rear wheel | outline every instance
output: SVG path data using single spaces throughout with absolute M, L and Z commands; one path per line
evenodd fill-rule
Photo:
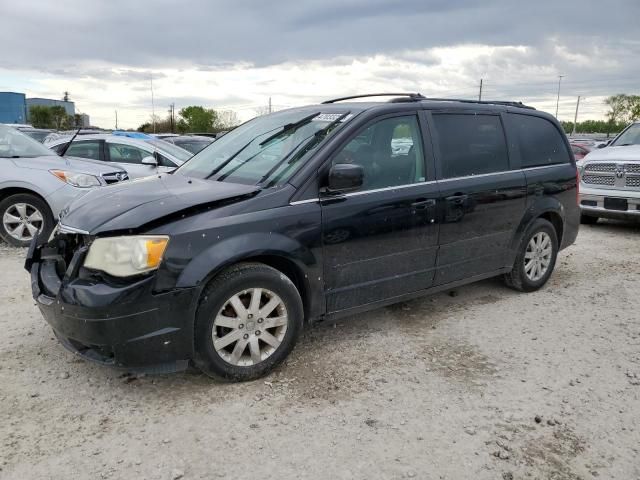
M 598 221 L 599 217 L 589 215 L 581 214 L 580 220 L 581 224 L 585 224 L 590 225 L 596 224 Z
M 216 277 L 205 290 L 196 315 L 195 334 L 195 364 L 203 372 L 214 377 L 237 381 L 251 380 L 264 375 L 285 359 L 294 347 L 303 325 L 303 308 L 299 292 L 289 278 L 278 271 L 263 264 L 248 263 L 235 266 Z
M 22 193 L 9 196 L 0 203 L 0 217 L 2 221 L 0 225 L 0 235 L 9 245 L 20 247 L 28 247 L 32 239 L 41 232 L 45 235 L 48 235 L 52 228 L 54 223 L 53 216 L 47 204 L 43 200 L 36 196 L 31 194 Z
M 539 218 L 533 222 L 524 235 L 511 272 L 505 275 L 505 283 L 516 290 L 529 292 L 537 290 L 543 286 L 552 274 L 556 261 L 558 250 L 558 241 L 555 229 L 551 223 L 546 220 Z

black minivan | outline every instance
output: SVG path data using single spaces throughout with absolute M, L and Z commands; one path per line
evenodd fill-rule
M 499 275 L 516 290 L 533 291 L 543 286 L 553 271 L 558 251 L 574 243 L 579 225 L 577 169 L 567 139 L 555 118 L 519 103 L 429 99 L 417 94 L 389 94 L 391 101 L 362 102 L 350 97 L 258 117 L 231 131 L 171 174 L 158 175 L 91 191 L 64 210 L 51 238 L 34 240 L 26 258 L 35 300 L 63 346 L 85 358 L 131 371 L 166 372 L 185 369 L 191 362 L 208 375 L 235 380 L 251 380 L 267 373 L 290 353 L 305 323 L 352 314 Z

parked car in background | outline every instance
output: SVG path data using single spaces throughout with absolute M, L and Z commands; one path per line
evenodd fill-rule
M 593 150 L 578 163 L 581 175 L 580 194 L 581 219 L 582 223 L 593 224 L 597 222 L 599 218 L 608 218 L 632 220 L 640 220 L 640 122 L 630 125 L 605 147 Z
M 40 143 L 44 143 L 45 139 L 53 132 L 53 130 L 47 129 L 43 129 L 31 127 L 18 127 L 18 130 L 34 139 Z
M 35 300 L 63 346 L 88 360 L 136 370 L 173 371 L 184 369 L 192 362 L 206 374 L 236 381 L 253 379 L 269 372 L 290 354 L 305 323 L 349 315 L 499 275 L 515 290 L 530 292 L 542 288 L 552 274 L 558 252 L 575 242 L 579 225 L 576 166 L 564 132 L 554 117 L 516 102 L 430 101 L 417 94 L 408 94 L 389 102 L 328 102 L 257 117 L 220 138 L 171 175 L 159 175 L 92 193 L 69 206 L 54 237 L 31 248 L 26 260 Z
M 50 232 L 60 211 L 73 199 L 94 187 L 101 187 L 127 179 L 126 171 L 116 166 L 79 158 L 61 157 L 25 134 L 13 128 L 0 125 L 0 237 L 11 245 L 25 247 L 40 230 L 46 238 Z
M 126 170 L 130 178 L 136 178 L 148 176 L 157 173 L 169 173 L 192 157 L 192 153 L 188 151 L 164 141 L 148 136 L 148 138 L 133 138 L 123 135 L 103 134 L 78 136 L 67 150 L 67 155 L 91 159 L 110 163 Z M 59 153 L 71 139 L 71 136 L 51 142 L 46 146 Z
M 194 135 L 185 135 L 181 136 L 171 136 L 163 138 L 163 140 L 178 146 L 190 152 L 195 155 L 196 154 L 215 141 L 215 139 L 210 137 Z
M 574 143 L 572 140 L 570 143 L 570 145 L 573 153 L 576 160 L 577 161 L 583 159 L 591 150 L 591 148 L 587 146 L 587 144 Z
M 156 133 L 154 134 L 149 134 L 149 135 L 162 140 L 172 137 L 176 137 L 180 136 L 180 134 L 172 133 Z

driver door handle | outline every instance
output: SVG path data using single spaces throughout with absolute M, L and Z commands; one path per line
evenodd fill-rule
M 433 199 L 419 199 L 409 205 L 414 209 L 425 209 L 429 207 L 435 206 L 437 200 Z

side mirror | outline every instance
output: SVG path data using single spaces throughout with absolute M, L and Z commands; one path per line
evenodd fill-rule
M 151 155 L 143 158 L 141 162 L 144 165 L 152 166 L 153 167 L 157 167 L 158 165 L 158 163 L 155 157 Z
M 364 170 L 362 166 L 354 164 L 335 164 L 330 169 L 328 177 L 328 188 L 329 192 L 346 192 L 356 190 L 363 185 L 364 175 Z

